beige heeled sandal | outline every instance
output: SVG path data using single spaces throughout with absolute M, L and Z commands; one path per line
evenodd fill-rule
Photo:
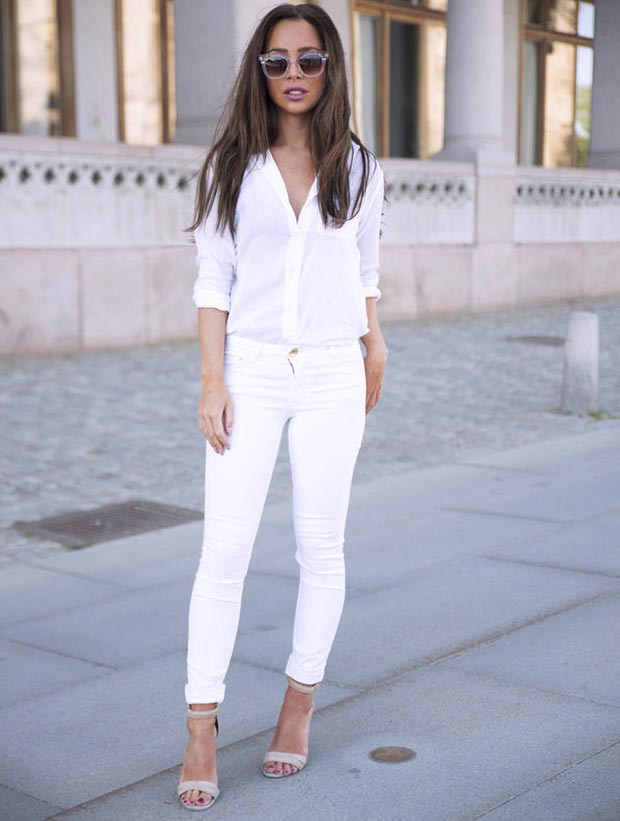
M 180 783 L 177 788 L 177 795 L 182 806 L 189 810 L 204 810 L 212 806 L 220 792 L 218 785 L 211 781 L 210 780 L 198 780 L 187 780 Z M 192 790 L 198 790 L 206 792 L 212 796 L 211 800 L 207 803 L 202 805 L 196 804 L 193 805 L 187 804 L 180 800 L 183 793 Z M 216 737 L 219 733 L 219 725 L 217 717 L 218 711 L 218 706 L 209 710 L 194 710 L 188 705 L 187 715 L 190 717 L 203 719 L 215 717 Z
M 301 771 L 307 762 L 307 756 L 297 753 L 283 752 L 271 750 L 265 754 L 263 761 L 262 772 L 264 776 L 272 778 L 278 778 L 293 775 Z M 287 763 L 297 768 L 295 772 L 285 773 L 269 772 L 265 770 L 266 763 Z M 303 684 L 287 676 L 288 685 L 293 689 L 305 693 L 313 693 L 318 685 L 318 682 L 312 685 Z

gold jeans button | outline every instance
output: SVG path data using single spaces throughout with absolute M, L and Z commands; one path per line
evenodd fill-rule
M 289 351 L 289 355 L 295 355 L 298 353 L 298 349 L 296 346 Z

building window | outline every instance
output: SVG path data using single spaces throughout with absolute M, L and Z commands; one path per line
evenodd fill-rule
M 0 131 L 42 136 L 75 136 L 75 122 L 71 0 L 0 0 Z
M 129 143 L 147 145 L 170 142 L 174 135 L 176 116 L 175 104 L 173 0 L 116 0 L 116 8 L 119 114 L 119 135 L 121 140 Z
M 549 167 L 572 166 L 585 167 L 588 162 L 593 60 L 595 0 L 522 0 L 521 102 L 519 116 L 519 163 L 524 164 L 538 164 Z
M 356 131 L 364 143 L 378 156 L 426 158 L 442 149 L 444 134 L 444 98 L 447 0 L 419 0 L 415 2 L 397 2 L 393 0 L 352 0 L 353 28 L 353 58 L 354 116 Z

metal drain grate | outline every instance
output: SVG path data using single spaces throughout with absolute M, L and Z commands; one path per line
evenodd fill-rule
M 57 542 L 67 547 L 79 548 L 114 539 L 199 520 L 205 515 L 201 512 L 164 504 L 142 500 L 131 500 L 122 503 L 110 504 L 94 509 L 63 514 L 32 521 L 17 521 L 13 523 L 13 528 L 28 536 L 37 536 Z
M 554 347 L 559 347 L 564 345 L 565 339 L 561 337 L 538 335 L 524 335 L 520 336 L 516 335 L 517 336 L 507 336 L 506 339 L 510 341 L 524 342 L 530 344 L 551 346 Z

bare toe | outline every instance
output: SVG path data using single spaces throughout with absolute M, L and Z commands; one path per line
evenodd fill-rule
M 194 791 L 189 791 L 184 792 L 181 796 L 181 800 L 185 803 L 191 805 L 194 803 L 193 796 Z

